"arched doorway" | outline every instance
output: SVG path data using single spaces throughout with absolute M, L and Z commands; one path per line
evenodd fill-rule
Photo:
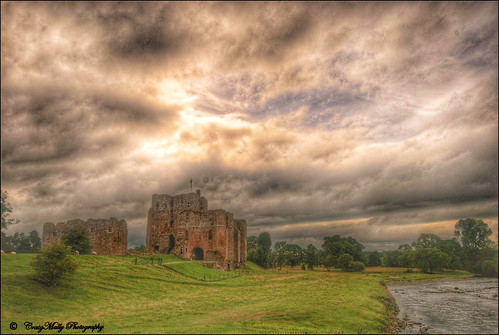
M 203 260 L 204 258 L 204 252 L 202 248 L 197 248 L 193 249 L 193 259 L 196 260 Z

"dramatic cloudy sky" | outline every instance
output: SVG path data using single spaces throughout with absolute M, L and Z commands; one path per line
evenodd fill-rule
M 323 237 L 337 234 L 354 237 L 369 249 L 387 250 L 414 239 L 423 231 L 450 238 L 456 221 L 468 217 L 483 218 L 497 234 L 498 212 L 498 3 L 199 3 L 23 3 L 1 2 L 1 162 L 2 190 L 8 191 L 14 217 L 21 221 L 6 232 L 41 230 L 42 222 L 84 218 L 125 218 L 129 226 L 129 247 L 145 243 L 146 218 L 152 193 L 188 193 L 190 178 L 207 198 L 211 209 L 223 208 L 248 221 L 248 235 L 269 231 L 273 239 L 320 246 Z

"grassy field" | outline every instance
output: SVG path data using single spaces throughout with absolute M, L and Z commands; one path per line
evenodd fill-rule
M 469 274 L 462 272 L 447 272 L 431 275 L 415 272 L 406 274 L 405 269 L 369 268 L 363 273 L 346 273 L 321 269 L 306 271 L 297 268 L 265 273 L 254 264 L 247 265 L 254 275 L 244 275 L 217 281 L 204 281 L 198 279 L 226 272 L 205 268 L 195 262 L 186 263 L 173 256 L 162 255 L 164 265 L 134 265 L 134 257 L 74 256 L 80 266 L 72 282 L 59 287 L 48 288 L 30 279 L 32 254 L 3 254 L 1 260 L 1 333 L 25 333 L 23 322 L 29 321 L 36 325 L 51 321 L 66 323 L 72 321 L 85 325 L 102 324 L 104 328 L 101 333 L 303 333 L 379 333 L 385 330 L 389 320 L 385 303 L 388 294 L 381 283 L 388 280 L 416 280 L 444 277 L 462 277 Z M 19 327 L 16 331 L 9 328 L 10 322 L 17 322 Z M 58 332 L 43 330 L 43 334 Z M 193 274 L 194 279 L 181 273 Z

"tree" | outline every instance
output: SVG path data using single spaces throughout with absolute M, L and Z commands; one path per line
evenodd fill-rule
M 303 249 L 299 246 L 295 244 L 287 244 L 283 247 L 282 251 L 284 255 L 286 263 L 293 268 L 295 266 L 301 263 L 304 257 L 304 253 Z
M 278 241 L 280 242 L 276 242 L 274 246 L 276 262 L 276 266 L 281 270 L 286 261 L 286 257 L 284 248 L 286 244 L 286 242 L 282 241 Z
M 493 246 L 493 242 L 488 238 L 492 233 L 491 229 L 480 219 L 468 218 L 459 220 L 456 224 L 454 234 L 457 240 L 461 244 L 470 264 L 470 269 L 475 272 L 478 272 L 482 269 L 478 259 L 479 250 L 485 248 Z
M 270 268 L 272 261 L 271 245 L 271 240 L 269 232 L 263 232 L 258 236 L 257 243 L 256 256 L 255 263 L 265 268 Z
M 382 262 L 384 267 L 399 267 L 398 261 L 398 257 L 402 254 L 402 252 L 398 250 L 394 250 L 392 251 L 387 251 L 383 253 Z
M 463 249 L 457 240 L 454 239 L 450 240 L 442 240 L 437 248 L 450 256 L 451 260 L 449 266 L 450 269 L 460 269 L 469 268 L 467 258 L 465 253 Z
M 374 251 L 370 253 L 368 257 L 368 264 L 370 267 L 374 267 L 382 265 L 381 264 L 381 257 L 379 252 L 378 251 Z
M 249 236 L 247 239 L 247 248 L 248 250 L 252 249 L 256 249 L 258 245 L 258 237 L 256 236 Z
M 19 233 L 17 232 L 10 236 L 3 236 L 1 241 L 2 245 L 2 250 L 9 252 L 15 251 L 17 253 L 30 253 L 37 252 L 41 244 L 41 240 L 39 236 L 37 231 L 33 230 L 26 237 L 23 232 Z
M 337 263 L 340 268 L 344 271 L 348 271 L 349 265 L 354 259 L 350 254 L 346 254 L 346 253 L 339 256 L 338 259 Z
M 75 273 L 77 266 L 76 262 L 69 255 L 71 251 L 71 248 L 61 243 L 55 243 L 49 248 L 42 249 L 41 253 L 35 257 L 31 264 L 35 272 L 34 279 L 48 286 L 54 286 L 60 284 L 64 279 L 68 279 Z
M 441 242 L 441 238 L 438 236 L 434 234 L 428 233 L 422 233 L 417 239 L 417 240 L 412 243 L 413 248 L 417 250 L 421 249 L 430 248 L 438 248 Z
M 445 253 L 436 248 L 426 248 L 414 251 L 414 265 L 421 268 L 425 273 L 432 273 L 441 270 L 447 266 L 450 262 L 450 257 Z
M 19 220 L 11 218 L 10 217 L 10 213 L 12 212 L 12 208 L 10 204 L 7 200 L 8 196 L 8 192 L 2 190 L 1 192 L 0 190 L 1 196 L 1 236 L 5 238 L 6 235 L 4 231 L 9 225 L 14 224 L 19 222 Z
M 317 253 L 317 249 L 314 245 L 310 244 L 309 244 L 305 250 L 305 256 L 304 261 L 307 266 L 308 269 L 313 270 L 315 265 L 317 265 L 318 261 Z
M 338 235 L 335 235 L 331 237 L 324 237 L 324 241 L 322 245 L 322 248 L 326 254 L 330 255 L 339 256 L 344 253 L 349 254 L 355 259 L 353 260 L 361 261 L 367 264 L 367 261 L 362 251 L 364 248 L 364 246 L 351 237 L 343 238 Z
M 66 245 L 70 247 L 73 252 L 77 251 L 81 254 L 86 254 L 90 253 L 91 247 L 90 240 L 88 236 L 88 233 L 85 227 L 81 226 L 77 226 L 70 229 L 70 231 L 62 237 L 62 242 Z
M 412 268 L 414 267 L 415 259 L 415 251 L 413 250 L 408 250 L 406 251 L 401 253 L 397 258 L 398 265 L 402 267 L 406 267 L 407 268 L 407 272 L 412 272 Z
M 29 233 L 28 238 L 30 244 L 31 252 L 35 252 L 38 251 L 41 246 L 41 239 L 37 231 L 35 230 L 34 230 Z
M 338 257 L 337 257 L 333 255 L 327 255 L 323 260 L 323 266 L 328 270 L 326 271 L 330 271 L 330 269 L 336 267 L 337 265 L 337 263 Z

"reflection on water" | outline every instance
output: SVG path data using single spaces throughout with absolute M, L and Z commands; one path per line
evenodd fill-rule
M 476 333 L 488 333 L 495 334 L 498 330 L 498 280 L 493 278 L 474 278 L 466 280 L 454 280 L 434 282 L 429 282 L 418 284 L 405 284 L 389 285 L 388 289 L 395 299 L 400 309 L 398 318 L 407 322 L 407 326 L 400 333 L 409 334 L 426 333 L 430 334 L 441 333 L 451 334 Z

